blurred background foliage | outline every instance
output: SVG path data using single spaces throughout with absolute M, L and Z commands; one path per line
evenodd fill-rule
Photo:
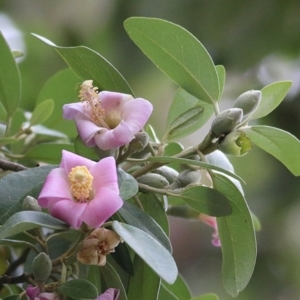
M 168 108 L 176 91 L 176 86 L 153 65 L 130 40 L 123 28 L 123 21 L 130 16 L 144 16 L 162 18 L 181 25 L 196 36 L 208 50 L 216 64 L 224 65 L 227 72 L 226 84 L 222 108 L 229 106 L 239 94 L 250 89 L 260 89 L 271 82 L 289 79 L 293 81 L 293 87 L 283 103 L 270 115 L 258 121 L 263 124 L 274 126 L 289 131 L 300 139 L 300 2 L 296 0 L 255 0 L 251 1 L 195 0 L 129 0 L 125 1 L 101 0 L 54 0 L 50 1 L 32 0 L 0 0 L 0 28 L 13 50 L 22 50 L 26 56 L 18 60 L 23 83 L 22 108 L 32 110 L 38 98 L 39 92 L 47 80 L 60 70 L 66 69 L 66 65 L 54 49 L 45 45 L 32 36 L 31 32 L 44 36 L 60 46 L 73 46 L 84 45 L 98 52 L 114 65 L 128 81 L 137 96 L 150 100 L 154 105 L 154 113 L 150 121 L 160 137 L 163 136 Z M 244 178 L 247 184 L 244 188 L 250 208 L 261 219 L 262 229 L 257 235 L 258 243 L 258 254 L 257 263 L 253 277 L 245 291 L 239 295 L 238 299 L 275 300 L 300 299 L 300 203 L 299 199 L 300 191 L 299 179 L 294 177 L 274 158 L 255 148 L 243 158 L 230 158 L 238 174 Z M 174 246 L 174 254 L 181 272 L 188 282 L 194 294 L 216 292 L 222 300 L 231 299 L 224 291 L 221 281 L 221 250 L 210 245 L 211 231 L 201 223 L 170 218 L 172 229 L 171 236 Z M 203 130 L 181 141 L 187 146 L 203 139 Z M 57 84 L 57 92 L 64 89 L 64 81 Z M 66 102 L 72 102 L 76 99 L 66 99 Z

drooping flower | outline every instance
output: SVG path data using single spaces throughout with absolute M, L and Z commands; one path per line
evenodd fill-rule
M 79 96 L 82 102 L 67 104 L 63 106 L 63 117 L 67 119 L 74 120 L 79 134 L 84 143 L 89 147 L 98 146 L 101 150 L 106 150 L 119 147 L 127 144 L 133 139 L 135 134 L 139 132 L 144 126 L 152 112 L 153 108 L 152 104 L 147 100 L 140 98 L 134 99 L 131 95 L 120 93 L 107 91 L 97 92 L 97 88 L 92 86 L 92 80 L 88 80 L 83 82 Z
M 212 235 L 212 244 L 216 247 L 220 247 L 221 245 L 220 239 L 219 236 L 217 224 L 216 217 L 210 216 L 204 214 L 200 214 L 199 219 L 206 224 L 214 229 L 214 231 Z
M 115 232 L 104 228 L 98 228 L 91 233 L 86 239 L 82 241 L 81 247 L 77 254 L 77 260 L 84 264 L 91 265 L 96 265 L 101 266 L 105 265 L 106 261 L 106 255 L 110 253 L 115 251 L 115 247 L 121 242 L 123 241 Z
M 97 163 L 88 159 L 64 150 L 63 150 L 61 162 L 59 168 L 53 169 L 47 177 L 44 185 L 38 199 L 39 205 L 43 208 L 48 208 L 49 213 L 53 216 L 64 221 L 75 228 L 79 228 L 83 222 L 94 228 L 98 228 L 122 206 L 123 202 L 119 195 L 119 191 L 115 159 L 112 157 L 107 157 L 101 160 Z
M 31 300 L 59 300 L 60 298 L 55 292 L 51 293 L 45 292 L 41 292 L 40 294 L 40 290 L 39 287 L 34 287 L 30 285 L 26 288 L 26 294 L 29 298 Z
M 105 291 L 105 292 L 98 296 L 95 300 L 117 300 L 119 299 L 120 291 L 119 289 L 111 288 L 110 288 Z

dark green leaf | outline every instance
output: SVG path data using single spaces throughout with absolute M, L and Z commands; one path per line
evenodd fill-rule
M 134 274 L 133 265 L 129 251 L 129 250 L 128 246 L 124 243 L 121 243 L 115 248 L 115 252 L 112 252 L 111 255 L 118 265 L 128 274 L 132 275 Z
M 102 291 L 101 276 L 100 266 L 90 265 L 89 265 L 86 279 L 90 282 L 96 287 L 98 291 Z
M 173 293 L 169 290 L 163 285 L 161 284 L 159 291 L 159 294 L 157 300 L 178 300 L 180 299 L 176 296 L 177 295 Z
M 205 294 L 195 297 L 194 297 L 189 300 L 219 300 L 219 298 L 216 294 L 208 293 L 209 294 Z
M 20 240 L 6 239 L 0 239 L 0 245 L 4 245 L 16 247 L 29 247 L 37 254 L 41 253 L 40 252 L 39 249 L 38 249 L 32 244 L 28 242 Z
M 99 157 L 97 153 L 97 148 L 95 147 L 87 147 L 83 142 L 79 136 L 77 136 L 74 142 L 74 146 L 76 154 L 87 158 L 95 161 L 99 161 Z
M 212 216 L 225 216 L 231 214 L 232 210 L 229 202 L 225 195 L 214 189 L 204 186 L 194 186 L 189 188 L 185 189 L 179 197 L 184 200 L 187 204 L 200 213 L 203 213 Z
M 157 299 L 160 283 L 160 278 L 153 271 L 141 258 L 136 255 L 134 259 L 134 267 L 135 273 L 130 279 L 128 290 L 128 300 L 135 300 L 139 299 L 148 300 L 155 300 Z
M 223 258 L 222 263 L 222 276 L 224 285 L 226 290 L 231 296 L 236 297 L 247 285 L 253 273 L 256 259 L 256 239 L 251 214 L 244 198 L 236 186 L 227 178 L 219 174 L 214 174 L 212 178 L 213 180 L 214 188 L 226 196 L 230 200 L 232 208 L 232 214 L 228 216 L 217 218 L 218 229 L 222 247 L 222 254 Z
M 65 296 L 74 298 L 75 299 L 81 299 L 79 298 L 88 299 L 94 299 L 99 296 L 98 290 L 97 289 L 92 283 L 87 280 L 83 279 L 73 279 L 75 280 L 68 281 L 60 285 L 57 289 L 57 291 L 61 294 Z
M 9 116 L 12 116 L 18 107 L 20 99 L 21 91 L 21 81 L 18 67 L 15 60 L 13 55 L 4 37 L 0 31 L 0 93 L 0 100 L 5 108 L 5 109 Z
M 118 175 L 118 182 L 120 190 L 120 197 L 124 200 L 126 200 L 134 196 L 138 191 L 138 184 L 135 178 L 120 168 L 119 167 L 117 171 Z
M 38 162 L 42 162 L 52 164 L 59 164 L 61 160 L 62 156 L 62 150 L 66 150 L 70 152 L 74 152 L 74 145 L 72 144 L 60 143 L 45 143 L 41 144 L 38 144 L 26 152 L 25 157 L 34 160 Z
M 169 240 L 167 236 L 160 226 L 159 226 L 155 220 L 146 213 L 134 205 L 126 201 L 123 206 L 118 210 L 118 213 L 127 223 L 144 231 L 150 235 L 163 245 L 171 254 L 172 248 Z
M 32 115 L 30 121 L 30 126 L 32 126 L 43 123 L 50 117 L 53 112 L 54 106 L 54 101 L 51 99 L 47 99 L 49 100 L 44 100 L 44 101 L 38 104 L 37 104 L 32 113 Z
M 124 239 L 124 240 L 149 266 L 157 274 L 163 279 L 167 282 L 171 284 L 175 281 L 178 274 L 177 266 L 173 258 L 168 250 L 163 246 L 159 242 L 144 231 L 130 225 L 113 221 L 112 227 L 117 234 Z
M 8 175 L 0 179 L 0 188 L 1 192 L 0 197 L 0 224 L 2 224 L 12 215 L 16 212 L 22 209 L 20 201 L 28 195 L 35 197 L 37 197 L 44 182 L 46 178 L 49 173 L 55 166 L 42 166 L 40 167 L 32 168 L 27 170 L 15 173 L 8 174 Z
M 180 300 L 186 300 L 190 298 L 191 298 L 191 293 L 186 283 L 181 275 L 179 273 L 179 275 L 174 283 L 175 284 L 170 285 L 165 282 L 162 282 L 162 287 L 163 287 L 174 295 L 176 295 L 176 298 Z M 164 300 L 162 297 L 161 300 Z
M 123 24 L 129 36 L 144 53 L 147 56 L 152 60 L 155 65 L 159 68 L 181 87 L 194 96 L 204 101 L 212 103 L 218 100 L 219 96 L 219 85 L 217 73 L 215 67 L 211 58 L 207 51 L 203 46 L 193 35 L 183 28 L 175 24 L 161 19 L 138 17 L 128 18 Z
M 255 145 L 256 145 L 279 160 L 282 163 L 296 176 L 300 176 L 300 141 L 296 137 L 289 133 L 280 129 L 272 127 L 266 126 L 258 126 L 252 126 L 244 130 L 247 135 Z
M 280 81 L 271 84 L 265 87 L 261 90 L 262 94 L 262 98 L 259 106 L 251 118 L 256 119 L 263 117 L 267 115 L 271 112 L 279 105 L 286 95 L 290 88 L 293 82 L 289 81 Z
M 93 80 L 93 85 L 97 87 L 101 90 L 105 90 L 125 93 L 133 95 L 133 92 L 124 78 L 117 70 L 114 66 L 109 63 L 106 59 L 96 52 L 88 48 L 83 46 L 73 47 L 61 47 L 57 46 L 53 43 L 45 38 L 34 34 L 35 38 L 36 37 L 48 45 L 54 47 L 74 72 L 82 81 L 89 80 Z
M 0 229 L 0 240 L 5 238 L 19 233 L 25 231 L 35 228 L 44 227 L 52 229 L 59 230 L 67 229 L 68 225 L 62 221 L 55 218 L 48 214 L 42 212 L 32 211 L 20 211 L 11 216 L 3 225 Z

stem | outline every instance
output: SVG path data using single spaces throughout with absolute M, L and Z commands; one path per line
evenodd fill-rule
M 12 162 L 2 159 L 0 159 L 0 168 L 3 170 L 8 170 L 16 172 L 25 170 L 28 168 L 20 164 Z
M 216 116 L 220 114 L 220 110 L 219 107 L 218 102 L 214 101 L 213 104 L 214 109 L 215 113 Z

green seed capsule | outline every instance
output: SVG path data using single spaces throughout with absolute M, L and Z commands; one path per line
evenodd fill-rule
M 169 185 L 169 183 L 167 179 L 161 175 L 159 174 L 152 173 L 148 173 L 137 178 L 137 181 L 140 183 L 148 185 L 155 188 L 162 188 L 168 185 Z
M 33 261 L 32 266 L 32 272 L 34 276 L 35 279 L 41 282 L 43 282 L 47 280 L 51 273 L 52 267 L 52 262 L 50 258 L 46 253 L 42 252 L 38 254 Z
M 169 183 L 171 184 L 176 179 L 179 174 L 176 170 L 170 167 L 166 166 L 163 166 L 159 168 L 153 171 L 153 172 L 161 175 L 166 178 Z
M 253 114 L 259 105 L 261 101 L 262 95 L 261 91 L 257 90 L 250 90 L 240 95 L 236 100 L 233 105 L 233 108 L 241 108 L 243 111 L 243 115 L 244 117 L 250 115 L 248 114 Z
M 35 211 L 40 211 L 41 213 L 42 209 L 39 205 L 37 200 L 34 198 L 30 196 L 27 196 L 23 201 L 22 205 L 22 209 L 24 210 Z
M 212 132 L 214 136 L 218 138 L 229 133 L 235 129 L 236 127 L 241 121 L 243 117 L 243 110 L 240 108 L 232 108 L 223 111 L 216 117 L 212 123 L 211 128 L 211 132 Z

